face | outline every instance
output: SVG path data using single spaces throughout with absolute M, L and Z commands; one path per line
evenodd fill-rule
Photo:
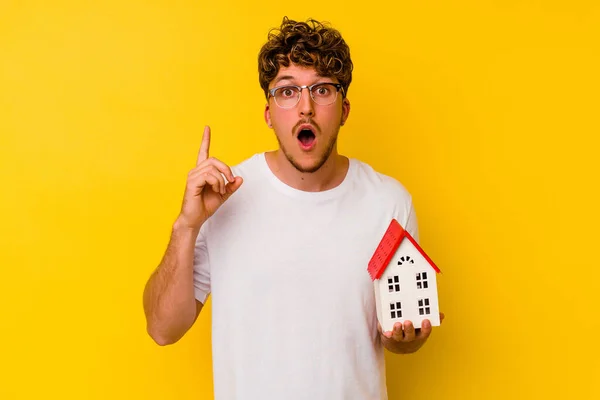
M 350 108 L 349 100 L 343 98 L 341 90 L 338 94 L 335 102 L 329 105 L 319 105 L 312 100 L 308 89 L 303 89 L 299 102 L 292 108 L 280 108 L 271 95 L 265 110 L 265 119 L 268 125 L 274 129 L 280 148 L 287 159 L 299 172 L 315 172 L 327 161 L 332 154 L 337 154 L 337 138 L 340 126 L 344 124 L 348 116 Z M 292 64 L 288 67 L 282 67 L 269 86 L 269 89 L 285 85 L 296 85 L 301 86 L 324 82 L 339 83 L 335 78 L 323 77 L 319 76 L 313 68 L 300 67 Z M 306 131 L 304 129 L 312 130 L 312 134 Z

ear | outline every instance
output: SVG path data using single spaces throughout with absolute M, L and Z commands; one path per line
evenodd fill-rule
M 344 98 L 342 104 L 342 116 L 340 125 L 344 125 L 349 115 L 350 111 L 350 103 L 348 99 L 346 98 Z
M 264 114 L 265 121 L 270 129 L 271 127 L 272 129 L 272 125 L 270 113 L 270 109 L 268 104 L 266 104 Z

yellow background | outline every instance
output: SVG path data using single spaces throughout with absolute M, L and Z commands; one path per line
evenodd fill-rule
M 175 346 L 159 347 L 146 335 L 141 300 L 143 284 L 162 256 L 181 198 L 187 172 L 193 165 L 205 123 L 213 129 L 212 155 L 232 164 L 277 144 L 263 121 L 264 98 L 258 84 L 256 57 L 269 29 L 279 24 L 283 16 L 328 20 L 342 32 L 351 47 L 355 70 L 349 93 L 353 111 L 340 136 L 340 151 L 399 179 L 413 193 L 420 223 L 422 245 L 444 272 L 439 278 L 441 306 L 448 318 L 419 353 L 408 356 L 387 355 L 390 399 L 598 398 L 599 352 L 597 231 L 600 69 L 600 9 L 597 1 L 417 1 L 350 3 L 314 1 L 291 3 L 172 1 L 3 1 L 0 6 L 0 176 L 1 182 L 0 399 L 211 399 L 210 312 L 204 312 L 189 334 Z

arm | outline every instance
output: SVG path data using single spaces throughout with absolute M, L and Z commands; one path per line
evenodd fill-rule
M 194 275 L 194 259 L 196 252 L 196 242 L 202 226 L 229 197 L 238 190 L 243 181 L 242 177 L 234 177 L 229 166 L 209 155 L 210 135 L 210 128 L 206 126 L 197 159 L 196 167 L 189 171 L 181 211 L 173 226 L 169 243 L 162 260 L 149 279 L 144 289 L 143 302 L 147 325 L 147 333 L 160 345 L 174 344 L 189 330 L 196 320 L 203 306 L 196 298 Z M 227 177 L 228 183 L 224 182 Z
M 186 226 L 177 219 L 173 225 L 170 241 L 161 263 L 151 276 L 145 287 L 143 299 L 147 325 L 147 332 L 158 345 L 166 345 L 175 343 L 189 330 L 196 320 L 202 308 L 202 303 L 196 300 L 194 295 L 193 268 L 194 248 L 198 230 Z

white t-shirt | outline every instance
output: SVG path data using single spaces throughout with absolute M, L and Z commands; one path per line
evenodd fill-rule
M 374 287 L 367 270 L 368 262 L 393 217 L 418 241 L 417 223 L 410 195 L 398 181 L 375 171 L 367 164 L 352 158 L 344 181 L 333 189 L 320 192 L 304 192 L 286 185 L 271 172 L 263 153 L 259 153 L 232 167 L 234 175 L 244 177 L 243 185 L 202 227 L 198 236 L 194 260 L 195 298 L 204 303 L 210 292 L 212 299 L 212 337 L 214 394 L 216 400 L 387 400 L 384 351 L 378 336 Z

